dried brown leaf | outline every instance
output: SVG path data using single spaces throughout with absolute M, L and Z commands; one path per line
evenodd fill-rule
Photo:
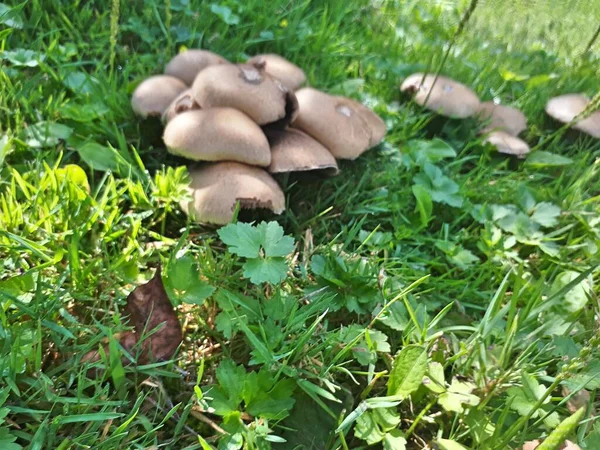
M 182 329 L 177 316 L 168 297 L 162 281 L 160 266 L 154 276 L 148 283 L 136 287 L 128 296 L 125 311 L 129 316 L 129 321 L 135 330 L 121 334 L 119 341 L 122 347 L 136 356 L 138 364 L 147 364 L 154 361 L 163 361 L 171 358 L 182 341 Z M 94 362 L 100 358 L 98 351 L 91 351 L 82 358 L 82 362 Z

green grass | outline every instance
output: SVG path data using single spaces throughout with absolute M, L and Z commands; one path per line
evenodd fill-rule
M 600 3 L 579 1 L 480 1 L 441 71 L 471 86 L 481 98 L 519 106 L 530 120 L 524 137 L 537 153 L 523 162 L 501 157 L 482 144 L 473 121 L 443 120 L 417 107 L 398 93 L 401 80 L 416 70 L 437 70 L 468 4 L 464 1 L 225 1 L 229 14 L 216 14 L 207 3 L 191 0 L 120 2 L 30 0 L 1 18 L 0 159 L 0 449 L 20 449 L 266 448 L 359 449 L 374 441 L 374 448 L 401 449 L 431 448 L 488 450 L 520 447 L 524 441 L 546 437 L 570 413 L 570 392 L 588 391 L 584 418 L 569 437 L 583 448 L 600 448 L 597 419 L 600 232 L 600 142 L 560 129 L 542 113 L 548 98 L 567 92 L 599 93 L 600 40 L 583 55 L 599 24 Z M 281 177 L 289 210 L 276 219 L 296 244 L 286 261 L 287 278 L 278 284 L 252 284 L 243 273 L 247 259 L 236 255 L 213 228 L 189 223 L 178 207 L 185 179 L 182 160 L 166 155 L 157 123 L 140 122 L 130 110 L 129 97 L 139 81 L 156 72 L 183 46 L 208 48 L 235 62 L 261 52 L 278 52 L 304 68 L 312 86 L 360 99 L 385 118 L 389 130 L 384 143 L 355 161 L 341 163 L 342 175 L 331 179 L 293 175 Z M 174 361 L 135 367 L 115 363 L 115 345 L 98 377 L 80 359 L 127 326 L 123 311 L 126 294 L 151 277 L 158 262 L 166 266 L 167 285 L 196 279 L 198 291 L 173 298 L 184 328 L 185 340 Z

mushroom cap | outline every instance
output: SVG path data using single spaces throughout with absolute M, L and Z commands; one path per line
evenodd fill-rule
M 186 85 L 190 86 L 199 72 L 212 65 L 227 64 L 231 64 L 226 59 L 214 53 L 207 50 L 195 49 L 190 49 L 178 54 L 169 61 L 165 68 L 165 73 L 178 78 L 183 81 Z
M 280 80 L 286 87 L 292 91 L 297 90 L 306 80 L 306 76 L 304 72 L 301 68 L 279 55 L 275 54 L 261 54 L 253 57 L 247 61 L 247 63 L 259 67 L 263 67 L 266 72 L 272 76 Z
M 568 94 L 553 98 L 547 103 L 545 110 L 548 115 L 557 120 L 563 123 L 569 123 L 585 110 L 588 106 L 590 101 L 584 94 Z M 596 111 L 585 119 L 577 121 L 572 127 L 592 136 L 596 138 L 600 138 L 600 111 Z
M 501 153 L 513 155 L 522 158 L 531 151 L 527 143 L 519 138 L 503 131 L 494 131 L 489 134 L 484 141 L 484 143 L 488 143 L 496 147 L 497 151 Z
M 164 112 L 162 116 L 162 120 L 163 124 L 166 124 L 179 114 L 187 111 L 200 109 L 200 105 L 194 100 L 193 95 L 191 89 L 186 89 L 173 100 L 169 106 Z
M 367 122 L 351 103 L 343 97 L 335 97 L 312 88 L 303 88 L 296 92 L 299 105 L 299 115 L 293 123 L 294 127 L 300 129 L 321 143 L 338 159 L 355 159 L 370 147 L 373 133 Z
M 439 114 L 453 118 L 464 118 L 469 117 L 479 111 L 480 105 L 480 101 L 476 94 L 469 88 L 463 84 L 444 76 L 440 75 L 435 83 L 436 74 L 428 74 L 424 77 L 424 73 L 416 73 L 405 79 L 401 85 L 400 90 L 403 92 L 414 93 L 414 101 L 418 104 L 427 108 Z
M 190 202 L 185 201 L 181 203 L 182 209 L 194 219 L 199 222 L 223 225 L 231 222 L 237 202 L 245 209 L 262 208 L 270 209 L 276 214 L 282 213 L 285 209 L 285 198 L 283 192 L 272 176 L 262 169 L 235 162 L 219 162 L 190 170 L 191 182 L 188 189 L 192 197 Z
M 179 79 L 168 75 L 158 75 L 152 76 L 146 79 L 139 84 L 133 93 L 131 101 L 132 108 L 135 114 L 144 118 L 151 116 L 161 116 L 175 98 L 188 87 Z
M 338 174 L 338 167 L 335 159 L 331 153 L 321 144 L 303 132 L 292 128 L 284 130 L 269 130 L 267 134 L 271 147 L 271 163 L 267 171 L 274 173 L 278 173 L 300 171 L 321 170 L 325 170 L 333 175 Z
M 373 111 L 369 108 L 361 103 L 352 99 L 344 97 L 336 97 L 339 99 L 344 101 L 363 118 L 371 130 L 370 148 L 379 144 L 383 139 L 386 133 L 387 129 L 385 122 Z
M 289 105 L 293 100 L 294 94 L 290 91 L 277 79 L 272 77 L 262 69 L 248 64 L 231 65 L 211 66 L 199 73 L 194 82 L 192 88 L 196 100 L 202 108 L 223 107 L 230 107 L 242 111 L 260 125 L 264 125 L 279 121 L 290 114 Z
M 485 133 L 492 131 L 504 131 L 514 136 L 518 136 L 523 131 L 527 128 L 527 120 L 524 114 L 519 110 L 515 108 L 507 106 L 495 104 L 494 102 L 485 102 L 481 104 L 481 108 L 478 115 L 481 120 L 489 123 L 480 132 Z
M 163 140 L 168 149 L 172 153 L 192 160 L 215 161 L 225 160 L 242 162 L 247 164 L 267 167 L 271 161 L 271 153 L 267 139 L 260 127 L 240 111 L 230 108 L 212 108 L 185 112 L 178 115 L 168 123 L 164 131 Z

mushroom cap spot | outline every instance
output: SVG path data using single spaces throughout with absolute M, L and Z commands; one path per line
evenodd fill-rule
M 371 146 L 372 132 L 367 122 L 347 98 L 332 96 L 312 88 L 303 88 L 296 92 L 299 105 L 299 115 L 293 123 L 294 128 L 299 128 L 322 144 L 338 159 L 355 159 Z
M 352 99 L 343 97 L 337 97 L 338 99 L 342 99 L 364 119 L 371 131 L 370 147 L 373 147 L 379 144 L 383 139 L 386 133 L 387 129 L 385 122 L 373 111 L 361 103 Z
M 231 64 L 226 59 L 210 51 L 198 49 L 190 49 L 178 54 L 169 61 L 165 68 L 165 73 L 180 79 L 189 86 L 193 83 L 196 75 L 209 66 L 223 64 Z
M 231 108 L 213 108 L 185 112 L 178 115 L 168 123 L 164 131 L 163 140 L 169 151 L 174 154 L 196 161 L 236 161 L 248 164 L 267 167 L 271 161 L 271 153 L 267 139 L 260 127 L 243 113 Z
M 199 73 L 194 82 L 192 88 L 195 99 L 203 108 L 226 107 L 238 109 L 246 114 L 261 126 L 283 119 L 286 115 L 286 107 L 289 96 L 294 95 L 277 80 L 266 73 L 261 69 L 251 65 L 244 64 L 232 65 L 211 66 Z
M 191 181 L 188 190 L 192 197 L 190 202 L 185 201 L 181 203 L 181 208 L 197 222 L 223 225 L 231 222 L 237 202 L 240 201 L 241 207 L 245 209 L 265 208 L 271 210 L 276 214 L 282 213 L 285 209 L 285 198 L 283 192 L 275 180 L 263 169 L 235 162 L 218 162 L 190 170 Z
M 321 170 L 325 170 L 333 175 L 339 172 L 337 163 L 332 154 L 321 144 L 303 132 L 292 128 L 284 130 L 269 130 L 267 133 L 271 148 L 272 159 L 268 171 L 272 173 L 278 173 L 300 171 Z
M 497 151 L 504 154 L 514 155 L 520 158 L 522 158 L 531 151 L 527 143 L 519 138 L 503 131 L 494 131 L 488 135 L 484 141 L 484 143 L 489 143 L 496 147 Z
M 553 98 L 547 103 L 545 110 L 548 115 L 562 123 L 568 123 L 572 121 L 588 107 L 590 101 L 584 94 L 568 94 Z M 596 138 L 600 138 L 600 111 L 596 111 L 585 119 L 577 121 L 572 127 Z
M 194 100 L 193 95 L 191 89 L 186 89 L 173 100 L 169 106 L 164 112 L 162 116 L 162 120 L 163 124 L 166 124 L 173 119 L 177 115 L 187 111 L 201 109 L 197 102 Z
M 180 79 L 167 75 L 158 75 L 149 77 L 140 83 L 135 90 L 132 96 L 131 103 L 132 108 L 135 114 L 143 118 L 151 116 L 161 116 L 171 103 L 179 94 L 188 88 Z
M 306 80 L 306 75 L 302 69 L 288 60 L 277 54 L 261 54 L 253 57 L 247 61 L 247 63 L 259 67 L 264 67 L 264 70 L 270 75 L 280 80 L 286 87 L 292 91 L 297 90 Z
M 427 74 L 423 80 L 424 73 L 416 73 L 405 79 L 401 85 L 400 90 L 403 92 L 413 93 L 415 102 L 420 105 L 437 113 L 452 118 L 465 118 L 473 115 L 480 110 L 480 101 L 476 94 L 469 88 L 463 84 L 441 75 L 435 80 L 435 74 Z
M 518 109 L 511 107 L 502 105 L 498 105 L 492 102 L 485 102 L 481 104 L 481 108 L 478 115 L 481 121 L 488 124 L 481 131 L 481 133 L 487 133 L 493 131 L 504 131 L 514 136 L 518 136 L 523 131 L 527 128 L 527 120 L 524 114 Z

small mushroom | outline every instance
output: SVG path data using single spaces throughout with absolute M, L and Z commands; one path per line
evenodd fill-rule
M 209 66 L 223 64 L 231 64 L 226 59 L 210 51 L 198 49 L 190 49 L 178 54 L 169 61 L 165 68 L 165 73 L 178 78 L 183 81 L 186 85 L 190 86 L 194 81 L 197 74 Z
M 356 102 L 346 98 L 332 96 L 312 88 L 303 88 L 296 92 L 299 105 L 299 115 L 293 123 L 294 127 L 300 129 L 321 143 L 338 159 L 355 159 L 372 146 L 372 143 L 377 141 L 381 132 L 380 127 L 374 132 L 370 125 L 375 120 L 365 118 L 364 111 L 356 106 Z
M 260 208 L 269 209 L 276 214 L 282 213 L 285 209 L 285 198 L 283 192 L 272 176 L 262 169 L 235 162 L 219 162 L 190 170 L 191 182 L 188 189 L 192 197 L 191 202 L 184 201 L 181 205 L 182 209 L 194 219 L 199 222 L 223 225 L 229 223 L 233 218 L 235 208 L 238 200 L 242 209 L 255 209 Z
M 174 99 L 166 110 L 162 116 L 162 120 L 163 124 L 166 124 L 173 119 L 177 115 L 187 111 L 200 109 L 200 107 L 193 97 L 191 89 L 187 89 Z
M 464 118 L 472 116 L 479 111 L 480 105 L 480 101 L 476 94 L 468 87 L 447 77 L 441 75 L 436 79 L 436 74 L 430 74 L 416 73 L 405 79 L 401 85 L 400 90 L 414 95 L 414 101 L 418 104 L 427 108 L 439 114 L 453 118 Z
M 247 63 L 264 69 L 267 73 L 281 81 L 286 87 L 292 91 L 296 91 L 306 80 L 306 76 L 304 72 L 301 68 L 279 55 L 275 54 L 260 54 L 262 55 L 257 55 L 248 60 Z
M 484 143 L 488 143 L 496 147 L 497 151 L 504 154 L 516 155 L 518 158 L 522 158 L 531 151 L 527 143 L 519 138 L 512 135 L 504 131 L 493 131 L 485 138 Z
M 270 130 L 266 132 L 271 146 L 271 163 L 267 171 L 274 173 L 279 173 L 299 171 L 324 170 L 332 175 L 338 174 L 338 167 L 335 159 L 331 153 L 321 144 L 303 132 L 292 128 L 284 130 Z
M 266 137 L 258 125 L 240 111 L 230 108 L 212 108 L 193 111 L 188 111 L 178 115 L 168 123 L 164 131 L 163 140 L 169 151 L 174 154 L 196 161 L 220 161 L 224 160 L 235 161 L 258 166 L 268 166 L 271 161 L 271 154 L 268 142 Z
M 290 122 L 296 114 L 297 108 L 294 94 L 290 91 L 277 79 L 270 76 L 262 68 L 247 64 L 221 65 L 208 67 L 197 76 L 192 87 L 195 100 L 204 108 L 223 107 L 230 107 L 242 111 L 260 125 L 265 125 L 280 121 Z
M 487 133 L 493 131 L 504 131 L 513 136 L 517 136 L 527 128 L 527 121 L 525 115 L 519 110 L 512 107 L 496 104 L 493 102 L 485 102 L 481 104 L 481 108 L 478 115 L 481 121 L 488 124 L 481 131 L 481 133 Z
M 588 107 L 590 100 L 584 94 L 568 94 L 553 98 L 547 103 L 545 110 L 548 115 L 560 122 L 567 124 L 571 122 L 578 116 Z M 577 121 L 573 126 L 573 128 L 583 132 L 595 138 L 600 138 L 600 111 L 595 111 L 585 119 Z
M 138 85 L 132 96 L 131 103 L 133 111 L 139 116 L 143 118 L 151 116 L 161 116 L 175 98 L 181 93 L 187 89 L 186 85 L 179 79 L 168 75 L 158 75 L 147 78 Z

